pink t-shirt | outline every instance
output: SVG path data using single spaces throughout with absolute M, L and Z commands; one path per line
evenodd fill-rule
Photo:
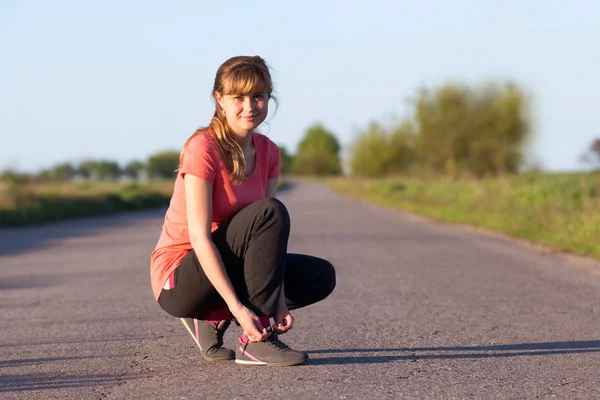
M 251 203 L 266 196 L 268 180 L 278 177 L 280 172 L 280 154 L 278 146 L 263 134 L 253 133 L 252 137 L 256 152 L 256 164 L 253 173 L 237 185 L 232 184 L 215 137 L 207 131 L 194 137 L 188 144 L 184 153 L 182 164 L 175 182 L 174 189 L 170 204 L 165 216 L 162 232 L 157 244 L 151 256 L 151 284 L 154 295 L 157 300 L 166 281 L 173 270 L 177 268 L 183 258 L 192 248 L 188 231 L 184 177 L 188 173 L 207 181 L 213 183 L 212 232 L 222 223 L 229 220 L 240 210 Z

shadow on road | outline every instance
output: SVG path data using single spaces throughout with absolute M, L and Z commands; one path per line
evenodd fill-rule
M 86 236 L 104 230 L 122 226 L 128 226 L 156 221 L 157 239 L 160 232 L 165 211 L 164 207 L 155 209 L 114 214 L 103 216 L 89 217 L 34 226 L 0 229 L 0 256 L 15 254 L 27 251 L 34 248 L 50 247 L 54 241 L 67 238 Z
M 120 342 L 131 341 L 138 342 L 144 340 L 151 340 L 160 339 L 166 336 L 158 335 L 160 336 L 150 336 L 134 337 L 118 338 L 96 339 L 77 339 L 62 341 L 58 340 L 35 342 L 13 343 L 4 343 L 0 344 L 0 348 L 7 347 L 30 347 L 34 346 L 57 345 L 65 344 L 84 343 L 97 343 Z M 181 334 L 177 335 L 172 336 L 184 336 Z M 0 367 L 2 365 L 0 362 Z
M 0 360 L 0 369 L 4 368 L 25 366 L 32 365 L 38 365 L 42 363 L 51 362 L 62 361 L 69 360 L 67 361 L 75 360 L 88 359 L 94 357 L 84 356 L 80 356 L 76 357 L 55 357 L 39 358 L 27 359 L 5 360 Z M 3 377 L 0 377 L 0 382 L 2 382 Z
M 16 392 L 53 389 L 89 387 L 95 387 L 107 385 L 114 385 L 126 379 L 118 375 L 100 374 L 93 374 L 71 375 L 47 373 L 32 373 L 30 374 L 24 374 L 6 375 L 0 376 L 0 393 L 5 392 Z M 128 374 L 126 378 L 131 380 L 132 376 Z
M 511 344 L 484 346 L 458 347 L 434 347 L 412 348 L 394 348 L 330 349 L 309 351 L 310 354 L 351 353 L 376 353 L 363 355 L 315 358 L 311 358 L 310 364 L 317 365 L 381 363 L 396 361 L 416 361 L 422 359 L 475 359 L 532 356 L 590 353 L 600 352 L 600 340 L 593 341 L 556 342 Z M 452 352 L 455 354 L 417 354 L 417 352 Z M 378 353 L 410 353 L 412 354 L 382 355 L 374 355 Z

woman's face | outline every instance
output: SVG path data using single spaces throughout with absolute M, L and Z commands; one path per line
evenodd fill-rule
M 254 93 L 217 96 L 217 101 L 224 111 L 229 125 L 233 132 L 239 135 L 245 136 L 250 133 L 260 125 L 266 118 L 268 111 L 268 102 L 269 98 L 267 92 L 252 92 Z

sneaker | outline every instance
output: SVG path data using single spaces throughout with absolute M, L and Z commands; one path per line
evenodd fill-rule
M 273 332 L 266 341 L 256 342 L 239 343 L 236 349 L 236 356 L 235 363 L 241 365 L 266 366 L 291 366 L 305 363 L 308 359 L 308 353 L 294 350 L 290 348 L 278 338 L 277 334 Z
M 235 354 L 232 350 L 222 347 L 223 343 L 223 338 L 225 331 L 229 326 L 231 322 L 227 320 L 223 320 L 216 324 L 202 320 L 189 318 L 180 318 L 185 327 L 192 337 L 200 349 L 202 356 L 209 361 L 230 360 L 235 358 Z

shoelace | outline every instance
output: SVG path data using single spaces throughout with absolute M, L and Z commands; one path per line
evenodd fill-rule
M 223 343 L 223 332 L 219 332 L 218 328 L 215 328 L 213 331 L 215 339 L 216 339 L 216 346 L 218 347 L 222 347 Z
M 212 323 L 208 324 L 210 325 L 210 330 L 216 342 L 216 347 L 222 347 L 224 343 L 223 338 L 224 340 L 224 334 L 226 330 L 229 326 L 230 325 L 229 321 L 225 321 L 221 327 L 220 329 L 218 326 L 220 323 L 216 325 Z
M 230 323 L 230 322 L 226 320 L 224 321 L 223 321 L 218 324 L 217 325 L 213 331 L 216 338 L 218 347 L 222 347 L 223 344 L 224 334 L 227 328 L 229 327 Z M 220 325 L 222 324 L 221 329 L 217 326 Z
M 289 348 L 288 346 L 279 339 L 277 334 L 273 331 L 267 340 L 267 343 L 269 343 L 280 349 L 284 350 Z

